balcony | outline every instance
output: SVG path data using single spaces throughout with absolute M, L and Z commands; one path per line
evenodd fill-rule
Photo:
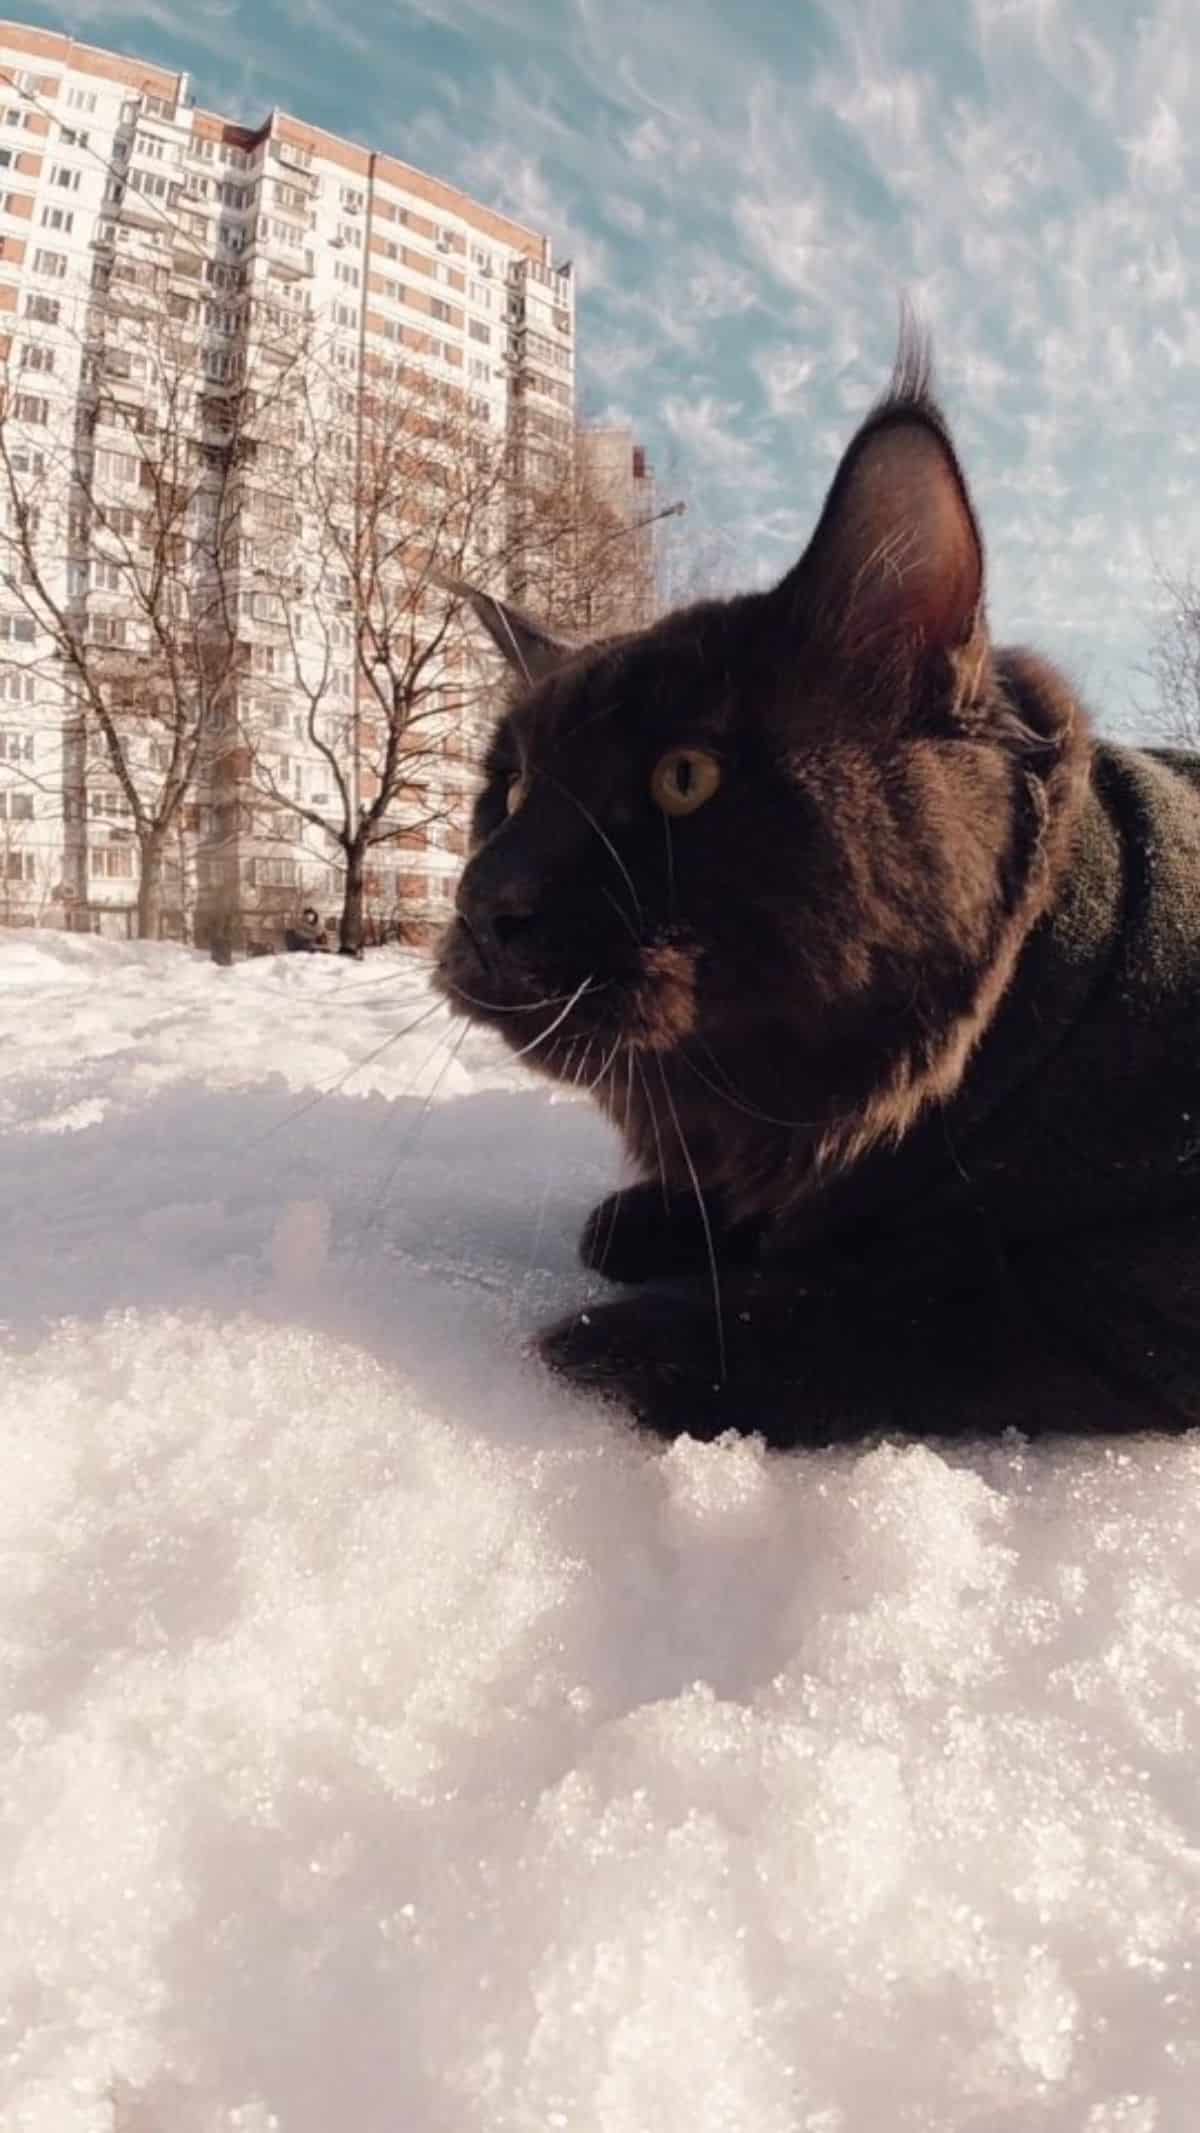
M 303 248 L 288 246 L 275 237 L 259 238 L 255 247 L 256 254 L 268 262 L 273 272 L 293 281 L 312 276 L 314 272 L 313 252 Z

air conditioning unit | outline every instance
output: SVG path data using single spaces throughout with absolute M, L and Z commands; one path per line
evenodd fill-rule
M 491 278 L 494 270 L 490 262 L 485 262 L 480 265 L 479 270 L 481 277 L 486 278 Z
M 436 247 L 437 251 L 444 254 L 448 254 L 451 250 L 451 246 L 449 240 L 444 237 L 439 237 L 436 241 Z
M 330 248 L 341 250 L 345 248 L 345 240 L 339 236 L 335 236 L 333 239 L 329 240 Z

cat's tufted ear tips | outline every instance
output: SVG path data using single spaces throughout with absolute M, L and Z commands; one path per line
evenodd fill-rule
M 441 588 L 468 603 L 506 661 L 527 683 L 535 683 L 572 656 L 579 647 L 548 630 L 519 609 L 496 596 L 445 573 L 434 574 Z
M 778 589 L 792 612 L 803 612 L 810 627 L 830 640 L 839 655 L 855 664 L 884 667 L 894 674 L 938 653 L 954 658 L 985 642 L 983 548 L 974 510 L 945 422 L 929 388 L 927 358 L 921 345 L 905 354 L 904 347 L 891 390 L 859 430 L 842 459 L 808 550 Z

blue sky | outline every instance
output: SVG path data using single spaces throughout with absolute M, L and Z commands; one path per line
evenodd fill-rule
M 888 373 L 900 296 L 907 292 L 934 328 L 942 390 L 985 524 L 995 635 L 1036 643 L 1061 658 L 1111 729 L 1129 724 L 1156 609 L 1155 566 L 1180 567 L 1196 555 L 1200 312 L 1193 282 L 1200 257 L 1200 11 L 1192 0 L 765 0 L 653 6 L 652 0 L 104 0 L 12 11 L 27 19 L 191 70 L 200 101 L 256 119 L 273 103 L 397 154 L 550 231 L 579 272 L 583 411 L 627 415 L 652 447 L 667 493 L 689 499 L 684 534 L 708 574 L 754 583 L 784 570 L 805 541 L 840 446 Z

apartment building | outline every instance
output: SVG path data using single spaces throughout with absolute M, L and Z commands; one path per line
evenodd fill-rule
M 657 482 L 645 448 L 627 425 L 597 424 L 579 428 L 576 445 L 582 480 L 610 514 L 614 528 L 614 545 L 621 543 L 613 568 L 613 592 L 622 625 L 630 630 L 647 625 L 657 607 L 659 584 L 657 537 L 660 516 L 673 515 L 681 508 L 676 504 L 660 514 Z M 598 575 L 606 558 L 597 554 L 596 567 Z
M 130 604 L 131 544 L 151 542 L 171 483 L 149 460 L 173 427 L 187 427 L 196 521 L 220 527 L 193 565 L 172 537 L 156 549 L 181 576 L 178 607 L 230 615 L 228 667 L 195 735 L 196 769 L 164 844 L 160 931 L 200 939 L 230 921 L 250 945 L 276 941 L 287 916 L 310 902 L 325 916 L 339 906 L 343 854 L 326 827 L 371 804 L 380 707 L 350 621 L 354 587 L 338 589 L 297 460 L 299 400 L 284 390 L 304 335 L 321 349 L 321 399 L 306 387 L 308 432 L 344 450 L 348 494 L 362 453 L 361 419 L 338 426 L 339 411 L 369 391 L 393 403 L 425 382 L 460 401 L 474 427 L 510 446 L 528 467 L 569 445 L 574 423 L 575 310 L 572 273 L 554 264 L 548 239 L 387 154 L 333 136 L 275 109 L 253 128 L 196 107 L 186 77 L 16 22 L 0 22 L 0 346 L 5 354 L 3 444 L 12 466 L 0 494 L 9 552 L 0 594 L 0 920 L 132 933 L 140 867 L 128 782 L 149 793 L 175 772 L 176 738 L 149 681 L 159 617 Z M 443 919 L 465 844 L 466 809 L 487 698 L 463 685 L 483 653 L 448 639 L 440 652 L 452 731 L 437 739 L 435 772 L 367 856 L 366 899 L 375 918 L 427 939 Z M 123 706 L 127 778 L 115 775 L 91 691 Z M 91 688 L 56 649 L 68 624 L 95 655 Z M 318 744 L 327 712 L 345 742 L 336 765 Z M 171 360 L 193 366 L 192 390 L 178 396 Z M 32 570 L 20 546 L 36 519 L 39 550 Z M 289 598 L 278 566 L 281 549 L 296 560 Z M 202 646 L 194 674 L 211 683 Z

